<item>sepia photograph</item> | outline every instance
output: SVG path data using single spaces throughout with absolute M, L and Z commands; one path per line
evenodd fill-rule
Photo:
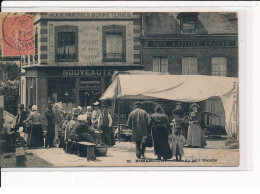
M 238 12 L 225 12 L 33 12 L 27 13 L 2 12 L 0 16 L 1 37 L 0 58 L 0 164 L 2 168 L 105 167 L 240 167 L 239 98 L 239 75 Z

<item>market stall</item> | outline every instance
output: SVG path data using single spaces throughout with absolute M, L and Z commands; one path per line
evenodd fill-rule
M 140 71 L 135 71 L 133 72 L 129 71 L 125 73 L 119 73 L 115 76 L 112 76 L 113 80 L 111 84 L 99 100 L 126 99 L 132 99 L 136 100 L 145 99 L 162 99 L 186 102 L 199 102 L 214 97 L 220 97 L 225 111 L 225 126 L 228 136 L 231 136 L 238 133 L 238 78 L 213 76 L 195 75 L 179 75 L 157 74 L 147 72 L 143 73 Z

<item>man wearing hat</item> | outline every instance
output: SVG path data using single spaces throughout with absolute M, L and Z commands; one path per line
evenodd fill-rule
M 97 100 L 94 104 L 93 102 L 94 112 L 93 110 L 92 115 L 91 122 L 92 120 L 92 125 L 94 128 L 97 127 L 98 123 L 98 119 L 101 113 L 101 110 L 99 108 L 99 103 Z
M 18 131 L 19 127 L 23 127 L 24 130 L 25 128 L 25 122 L 27 118 L 27 113 L 24 108 L 24 106 L 25 105 L 21 104 L 20 103 L 17 116 L 16 121 L 16 128 Z
M 176 107 L 177 108 L 172 111 L 173 119 L 175 120 L 175 124 L 176 124 L 175 128 L 179 127 L 181 128 L 185 131 L 187 131 L 183 128 L 185 128 L 184 119 L 184 111 L 182 110 L 182 106 L 181 102 L 177 102 Z
M 103 132 L 101 136 L 102 141 L 109 146 L 113 146 L 115 144 L 114 139 L 112 136 L 113 135 L 112 130 L 112 118 L 108 110 L 106 105 L 103 105 L 102 108 L 102 112 L 99 117 L 98 120 L 98 125 L 99 129 Z
M 47 121 L 47 130 L 46 139 L 45 148 L 46 148 L 50 147 L 49 148 L 53 147 L 53 145 L 55 134 L 55 116 L 53 110 L 53 104 L 50 100 L 50 102 L 48 102 L 48 107 L 45 112 L 45 116 Z
M 145 140 L 148 136 L 149 132 L 148 131 L 149 117 L 146 111 L 141 108 L 141 103 L 139 102 L 135 102 L 134 105 L 134 110 L 130 113 L 127 124 L 130 129 L 132 129 L 132 141 L 136 143 L 136 154 L 137 158 L 141 158 L 141 156 L 144 157 L 145 149 L 146 148 L 145 144 Z

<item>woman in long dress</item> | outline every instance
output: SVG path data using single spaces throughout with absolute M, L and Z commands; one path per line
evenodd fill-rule
M 156 107 L 155 109 L 155 113 L 151 115 L 150 120 L 149 126 L 151 127 L 154 144 L 154 151 L 156 156 L 157 154 L 157 159 L 160 160 L 162 156 L 164 160 L 169 159 L 173 156 L 172 155 L 168 141 L 169 130 L 170 132 L 171 128 L 168 118 L 169 117 L 165 114 L 163 114 L 160 107 Z
M 195 103 L 194 102 L 191 106 L 192 112 L 190 113 L 189 120 L 188 134 L 187 139 L 187 143 L 188 147 L 205 147 L 207 144 L 201 128 L 200 121 L 201 123 L 201 117 L 199 112 L 198 111 L 199 105 L 198 105 Z
M 31 136 L 29 146 L 29 148 L 36 148 L 43 147 L 44 143 L 43 134 L 42 122 L 42 118 L 40 114 L 40 113 L 37 112 L 37 107 L 38 106 L 34 105 L 32 107 L 32 115 L 31 113 L 28 119 L 30 122 L 32 126 L 32 130 L 30 136 Z

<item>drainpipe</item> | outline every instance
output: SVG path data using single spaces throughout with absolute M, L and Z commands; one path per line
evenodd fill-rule
M 143 23 L 144 25 L 144 13 L 141 13 L 141 42 L 140 40 L 141 46 L 140 50 L 141 54 L 140 52 L 141 60 L 141 67 L 143 64 L 143 40 L 142 42 L 143 38 L 144 36 L 145 38 Z

